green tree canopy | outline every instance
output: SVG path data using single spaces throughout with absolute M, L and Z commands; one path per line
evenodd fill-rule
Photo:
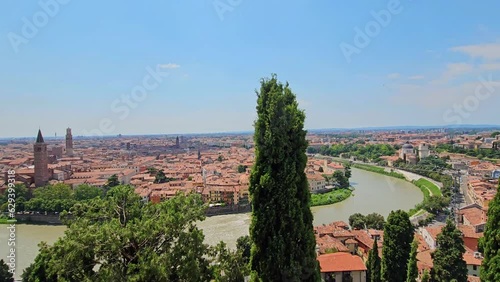
M 365 218 L 365 220 L 367 227 L 368 228 L 380 230 L 382 230 L 384 229 L 385 221 L 383 216 L 377 213 L 370 213 L 372 214 L 368 214 Z
M 411 247 L 414 235 L 413 236 L 414 229 L 406 212 L 401 210 L 397 210 L 390 213 L 384 228 L 384 240 L 382 262 L 382 281 L 389 282 L 405 282 L 406 280 L 407 268 Z
M 481 266 L 481 272 L 480 276 L 482 281 L 500 281 L 500 210 L 500 192 L 498 192 L 494 198 L 489 204 L 487 221 L 484 234 L 484 238 L 481 245 L 484 253 L 484 259 Z M 499 189 L 500 191 L 500 184 Z
M 117 175 L 115 174 L 113 174 L 107 181 L 106 186 L 110 188 L 120 185 L 120 183 Z
M 237 244 L 236 246 L 238 251 L 240 251 L 242 255 L 242 257 L 245 263 L 247 263 L 250 261 L 251 251 L 252 242 L 251 241 L 250 236 L 246 235 L 248 236 L 242 236 L 237 239 Z
M 238 173 L 242 173 L 246 172 L 247 166 L 245 165 L 238 165 L 237 169 Z
M 350 227 L 353 229 L 364 229 L 365 227 L 366 219 L 364 215 L 360 213 L 355 213 L 350 216 L 348 220 L 349 222 Z
M 83 184 L 75 188 L 74 193 L 74 198 L 76 201 L 80 201 L 89 200 L 97 197 L 101 197 L 103 196 L 103 192 L 100 188 L 93 186 L 85 184 Z
M 418 246 L 418 242 L 419 241 L 415 240 L 412 242 L 410 256 L 407 267 L 407 278 L 406 282 L 415 282 L 418 276 L 417 258 Z
M 372 282 L 380 282 L 381 280 L 381 260 L 379 256 L 377 239 L 375 239 L 372 248 L 369 252 L 369 254 L 367 262 L 367 281 Z
M 25 209 L 25 204 L 28 199 L 30 199 L 31 195 L 30 195 L 29 191 L 24 184 L 16 184 L 14 188 L 14 192 L 16 200 L 16 211 L 21 211 Z M 8 207 L 8 194 L 10 194 L 6 192 L 2 194 L 0 194 L 0 211 L 7 211 Z
M 14 282 L 13 274 L 9 271 L 9 266 L 5 263 L 3 259 L 0 259 L 0 281 L 5 282 Z
M 305 117 L 304 111 L 298 109 L 298 104 L 295 97 L 288 84 L 284 85 L 278 81 L 275 74 L 271 79 L 261 79 L 261 89 L 257 93 L 257 118 L 255 125 L 254 141 L 255 145 L 255 160 L 250 179 L 250 189 L 253 209 L 250 233 L 253 244 L 251 257 L 252 279 L 256 281 L 320 281 L 319 268 L 315 249 L 316 245 L 312 222 L 313 218 L 310 208 L 310 195 L 305 170 L 307 159 L 305 152 L 307 147 L 306 132 L 303 128 Z
M 244 281 L 244 277 L 249 275 L 249 267 L 248 263 L 245 263 L 241 252 L 239 249 L 235 251 L 227 249 L 225 242 L 220 242 L 214 249 L 211 253 L 215 259 L 216 263 L 213 267 L 213 274 L 214 281 L 221 282 L 231 282 Z
M 155 176 L 154 184 L 155 183 L 165 183 L 167 182 L 167 178 L 165 174 L 163 169 L 159 170 L 158 170 Z
M 467 282 L 467 267 L 463 257 L 465 250 L 464 244 L 461 233 L 450 219 L 448 219 L 446 224 L 443 228 L 441 232 L 437 237 L 437 250 L 432 254 L 433 260 L 433 280 L 437 282 L 448 282 L 455 279 L 458 282 Z
M 333 178 L 337 183 L 340 188 L 348 188 L 350 184 L 349 185 L 349 180 L 341 170 L 335 170 L 333 174 Z
M 349 225 L 354 229 L 364 229 L 365 227 L 371 229 L 383 230 L 384 229 L 385 221 L 383 216 L 377 213 L 372 213 L 365 216 L 360 213 L 354 213 L 356 214 L 352 214 L 349 218 Z
M 430 278 L 429 271 L 425 270 L 424 271 L 422 275 L 421 282 L 429 282 L 430 280 Z
M 344 175 L 347 179 L 348 180 L 350 179 L 352 175 L 351 168 L 350 164 L 346 164 L 345 166 Z
M 33 198 L 28 201 L 25 205 L 25 209 L 33 211 L 46 212 L 61 212 L 65 210 L 69 210 L 73 206 L 75 202 L 73 195 L 73 191 L 69 185 L 61 183 L 41 187 L 34 190 L 33 194 Z
M 97 198 L 76 204 L 71 210 L 73 216 L 69 218 L 65 212 L 61 216 L 68 228 L 64 236 L 51 246 L 42 243 L 40 252 L 35 261 L 23 274 L 23 281 L 187 281 L 209 281 L 215 277 L 218 270 L 229 274 L 229 270 L 223 267 L 233 262 L 220 261 L 216 258 L 234 258 L 225 255 L 228 251 L 219 245 L 214 249 L 203 243 L 204 235 L 196 226 L 196 222 L 204 219 L 204 209 L 200 196 L 196 194 L 185 196 L 181 194 L 167 201 L 156 204 L 142 202 L 132 187 L 119 185 L 111 189 L 103 199 Z

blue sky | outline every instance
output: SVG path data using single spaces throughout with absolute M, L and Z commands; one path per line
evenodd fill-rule
M 157 134 L 251 130 L 255 118 L 256 90 L 261 78 L 277 73 L 280 80 L 289 82 L 307 116 L 306 128 L 336 128 L 403 125 L 500 124 L 500 32 L 500 1 L 482 1 L 480 5 L 471 1 L 293 1 L 230 0 L 95 1 L 58 0 L 24 1 L 11 1 L 0 3 L 0 97 L 2 112 L 0 119 L 0 137 L 34 136 L 39 127 L 48 135 L 63 135 L 66 127 L 72 127 L 74 135 Z M 145 89 L 143 81 L 149 79 L 148 88 L 143 96 L 130 96 Z M 347 46 L 356 52 L 347 57 L 341 46 Z M 151 78 L 150 71 L 162 72 L 158 80 Z M 128 96 L 133 102 L 122 102 Z M 368 39 L 355 41 L 355 37 Z

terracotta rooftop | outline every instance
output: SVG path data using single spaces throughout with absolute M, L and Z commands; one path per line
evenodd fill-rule
M 336 252 L 338 253 L 326 254 L 318 256 L 318 260 L 320 264 L 321 272 L 324 273 L 334 272 L 351 271 L 366 271 L 367 269 L 361 258 L 359 256 L 355 256 L 348 253 L 340 252 Z
M 473 265 L 480 266 L 482 263 L 482 259 L 474 257 L 474 254 L 470 252 L 466 252 L 463 257 L 467 265 Z

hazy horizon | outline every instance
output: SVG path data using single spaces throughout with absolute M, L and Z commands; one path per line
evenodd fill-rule
M 344 132 L 348 131 L 367 130 L 381 131 L 390 130 L 401 130 L 405 129 L 409 130 L 424 129 L 422 130 L 443 129 L 500 129 L 500 125 L 490 124 L 465 124 L 454 126 L 446 125 L 410 125 L 388 126 L 355 127 L 353 128 L 304 128 L 309 133 L 315 133 L 319 131 L 337 131 Z M 202 135 L 226 135 L 249 134 L 253 134 L 254 130 L 221 131 L 205 132 L 192 132 L 188 131 L 184 132 L 173 132 L 157 133 L 153 132 L 149 133 L 122 133 L 107 135 L 77 135 L 73 133 L 73 138 L 77 138 L 81 137 L 85 138 L 92 137 L 103 137 L 107 138 L 114 137 L 121 135 L 125 137 L 148 136 L 166 136 L 173 137 L 177 136 Z M 66 128 L 60 135 L 58 132 L 56 137 L 55 134 L 46 134 L 42 127 L 41 129 L 44 139 L 59 139 L 63 140 L 65 138 Z M 0 136 L 0 139 L 36 139 L 36 134 L 32 135 L 24 136 Z

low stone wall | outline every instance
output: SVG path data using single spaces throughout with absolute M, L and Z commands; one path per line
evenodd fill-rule
M 222 215 L 229 214 L 244 213 L 251 212 L 251 205 L 247 205 L 243 206 L 236 206 L 216 207 L 208 208 L 206 211 L 206 215 L 209 216 Z
M 34 214 L 18 214 L 17 216 L 16 214 L 16 220 L 19 222 L 44 223 L 47 224 L 62 224 L 61 219 L 60 221 L 59 215 L 54 215 Z
M 33 223 L 50 224 L 54 224 L 58 225 L 62 224 L 61 219 L 60 221 L 59 215 L 52 214 L 48 215 L 42 214 L 17 214 L 16 219 L 18 223 Z M 230 214 L 244 213 L 251 212 L 251 205 L 246 205 L 244 206 L 235 206 L 217 207 L 207 208 L 206 213 L 207 216 L 223 215 Z

